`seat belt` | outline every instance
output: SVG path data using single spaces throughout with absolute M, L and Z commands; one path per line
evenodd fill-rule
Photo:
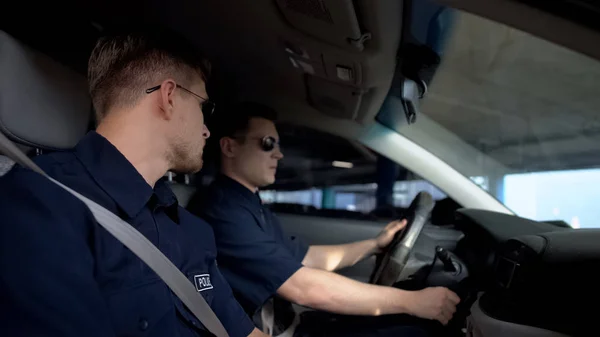
M 194 286 L 174 264 L 155 246 L 142 234 L 129 224 L 110 211 L 98 204 L 50 177 L 28 157 L 11 141 L 0 131 L 0 151 L 17 163 L 34 171 L 44 176 L 86 204 L 93 214 L 97 222 L 150 267 L 167 285 L 205 327 L 216 337 L 228 337 L 226 330 L 215 314 L 202 296 Z

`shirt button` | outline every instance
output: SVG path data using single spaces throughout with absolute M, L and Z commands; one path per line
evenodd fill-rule
M 142 319 L 139 320 L 138 326 L 141 331 L 144 331 L 148 329 L 149 324 L 147 320 L 142 318 Z

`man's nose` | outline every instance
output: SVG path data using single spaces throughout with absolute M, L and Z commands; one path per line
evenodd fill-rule
M 277 145 L 273 151 L 273 157 L 278 160 L 282 159 L 284 156 L 279 145 Z
M 210 132 L 207 126 L 205 125 L 203 125 L 203 132 L 202 130 L 203 136 L 206 140 L 207 139 L 210 137 Z

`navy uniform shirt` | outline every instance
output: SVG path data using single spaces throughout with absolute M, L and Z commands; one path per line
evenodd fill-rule
M 101 336 L 208 336 L 202 325 L 149 267 L 111 235 L 98 225 L 84 204 L 40 175 L 17 166 L 0 180 L 0 336 L 58 336 L 62 337 Z M 71 151 L 39 156 L 35 160 L 49 175 L 110 210 L 131 224 L 163 252 L 193 283 L 215 312 L 231 336 L 247 336 L 255 327 L 236 300 L 216 264 L 216 250 L 213 232 L 208 224 L 177 205 L 177 200 L 165 182 L 159 180 L 153 190 L 126 158 L 104 138 L 92 131 Z
M 201 198 L 192 200 L 189 209 L 209 222 L 213 228 L 217 243 L 219 268 L 233 289 L 239 301 L 251 316 L 270 298 L 275 295 L 278 288 L 302 266 L 302 262 L 309 247 L 298 239 L 285 236 L 277 218 L 262 204 L 260 198 L 238 182 L 221 174 L 211 185 Z

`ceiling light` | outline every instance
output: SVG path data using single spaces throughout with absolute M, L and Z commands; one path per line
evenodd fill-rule
M 340 161 L 333 161 L 332 164 L 333 167 L 344 168 L 349 169 L 353 168 L 354 164 L 350 162 Z

